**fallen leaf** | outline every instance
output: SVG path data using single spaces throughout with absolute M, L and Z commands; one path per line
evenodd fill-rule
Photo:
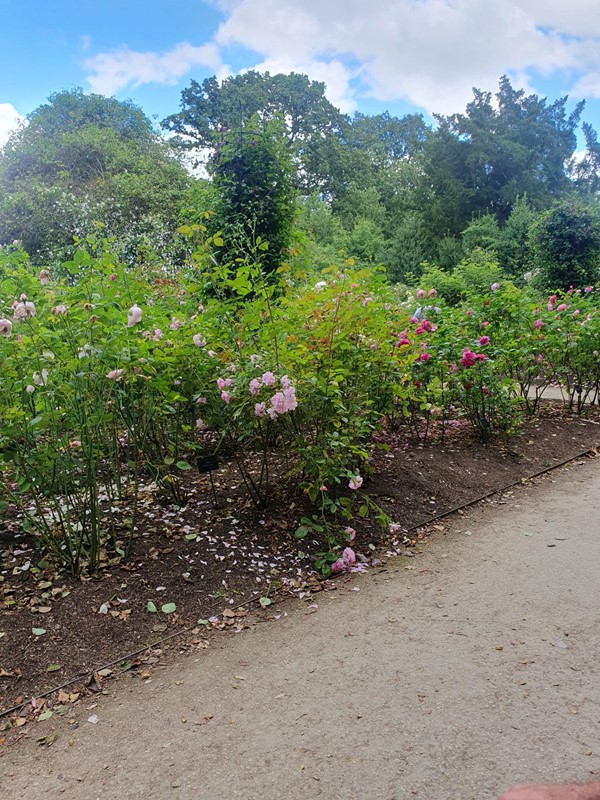
M 43 712 L 37 718 L 38 722 L 44 721 L 48 719 L 53 716 L 53 711 L 49 709 L 48 709 Z
M 147 611 L 151 613 L 157 613 L 157 608 L 153 601 L 148 601 L 147 604 Z
M 161 611 L 165 614 L 170 614 L 175 612 L 176 610 L 176 604 L 171 602 L 170 603 L 166 603 L 161 606 Z
M 49 672 L 53 672 L 58 671 L 62 669 L 61 665 L 53 663 L 48 665 L 47 670 Z
M 41 737 L 36 741 L 42 746 L 50 746 L 59 739 L 60 735 L 58 731 L 52 731 L 45 736 Z
M 33 635 L 37 636 L 41 636 L 45 634 L 46 633 L 46 629 L 40 628 L 32 628 L 32 631 Z
M 109 668 L 104 668 L 97 671 L 97 675 L 98 675 L 102 678 L 104 678 L 110 676 L 113 672 L 113 670 Z
M 266 597 L 260 597 L 259 600 L 259 604 L 260 604 L 262 608 L 266 608 L 272 604 L 272 600 L 270 598 Z

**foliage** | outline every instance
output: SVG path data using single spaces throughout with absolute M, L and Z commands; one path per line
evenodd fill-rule
M 567 289 L 571 286 L 594 283 L 600 274 L 600 217 L 596 206 L 586 207 L 574 200 L 569 200 L 556 205 L 542 216 L 533 228 L 533 243 L 538 271 L 537 282 L 546 289 L 558 288 Z
M 435 265 L 424 261 L 420 278 L 418 283 L 426 289 L 435 288 L 442 299 L 450 306 L 454 306 L 459 304 L 463 295 L 463 284 L 454 274 L 441 269 Z
M 263 128 L 250 126 L 244 132 L 249 138 L 234 139 L 226 144 L 220 152 L 214 180 L 215 206 L 211 224 L 212 230 L 221 234 L 224 243 L 219 252 L 221 263 L 232 263 L 239 259 L 251 258 L 258 249 L 264 270 L 269 273 L 277 269 L 286 257 L 290 242 L 295 211 L 289 156 L 281 144 L 281 126 L 275 121 Z
M 470 254 L 475 248 L 479 248 L 483 250 L 497 251 L 500 234 L 500 229 L 497 218 L 492 213 L 486 213 L 472 220 L 462 233 L 463 247 L 466 254 Z
M 130 103 L 95 95 L 87 95 L 77 89 L 56 94 L 29 116 L 28 122 L 12 135 L 0 154 L 0 243 L 19 239 L 35 264 L 56 263 L 71 257 L 74 236 L 83 237 L 101 228 L 104 236 L 116 236 L 121 256 L 131 264 L 150 258 L 171 262 L 183 259 L 181 248 L 174 239 L 179 210 L 191 182 L 186 172 L 170 154 L 168 147 L 153 131 L 151 123 L 139 108 Z
M 576 130 L 584 105 L 580 102 L 569 115 L 566 111 L 566 97 L 549 104 L 535 95 L 526 95 L 523 90 L 515 90 L 507 77 L 502 76 L 494 103 L 490 92 L 474 89 L 474 99 L 468 104 L 464 114 L 436 117 L 439 126 L 427 139 L 424 150 L 422 207 L 432 225 L 442 234 L 449 232 L 454 235 L 464 229 L 474 214 L 492 213 L 501 223 L 507 219 L 517 198 L 526 194 L 534 208 L 546 208 L 551 201 L 569 191 L 571 187 L 567 166 L 576 148 Z
M 502 272 L 494 255 L 477 247 L 467 258 L 463 259 L 453 272 L 454 277 L 460 282 L 463 291 L 467 296 L 485 293 L 491 285 L 502 278 Z
M 383 251 L 382 260 L 386 266 L 390 280 L 394 282 L 402 281 L 407 282 L 421 274 L 421 265 L 430 257 L 430 242 L 426 228 L 422 219 L 419 215 L 413 212 L 406 215 L 399 223 Z
M 209 152 L 209 171 L 220 163 L 219 151 L 234 137 L 245 130 L 256 116 L 263 125 L 279 118 L 284 121 L 283 140 L 290 156 L 298 168 L 297 173 L 298 182 L 305 191 L 310 191 L 323 183 L 323 171 L 327 172 L 328 150 L 331 138 L 335 136 L 343 120 L 342 114 L 325 98 L 324 83 L 309 80 L 307 76 L 294 73 L 273 75 L 249 71 L 243 74 L 229 77 L 220 82 L 214 77 L 206 79 L 200 84 L 193 79 L 189 87 L 183 90 L 181 98 L 181 111 L 166 118 L 163 122 L 163 127 L 175 133 L 177 145 L 193 152 L 199 162 L 202 152 Z
M 499 234 L 496 247 L 499 263 L 504 273 L 513 277 L 521 277 L 534 269 L 534 257 L 531 238 L 531 228 L 538 218 L 538 214 L 532 210 L 526 197 L 519 197 L 516 201 L 506 222 Z

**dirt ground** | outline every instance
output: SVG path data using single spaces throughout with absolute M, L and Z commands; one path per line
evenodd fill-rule
M 40 566 L 34 540 L 19 532 L 19 519 L 0 520 L 0 711 L 80 676 L 79 682 L 68 690 L 69 697 L 87 683 L 93 692 L 101 689 L 106 674 L 124 669 L 143 674 L 173 647 L 194 650 L 203 645 L 208 625 L 195 628 L 197 621 L 220 617 L 209 626 L 241 629 L 252 621 L 241 610 L 225 618 L 221 614 L 253 596 L 273 596 L 273 592 L 299 594 L 318 591 L 312 560 L 325 543 L 310 535 L 300 543 L 292 536 L 302 515 L 311 512 L 288 480 L 275 480 L 276 489 L 268 510 L 259 510 L 252 505 L 234 468 L 225 462 L 215 476 L 219 508 L 214 509 L 207 477 L 188 474 L 186 489 L 188 501 L 184 508 L 169 507 L 150 489 L 141 496 L 142 513 L 129 563 L 106 562 L 98 576 L 78 580 L 57 573 L 50 565 Z M 501 440 L 485 445 L 475 442 L 463 422 L 449 425 L 443 442 L 437 431 L 426 443 L 402 430 L 389 429 L 381 436 L 362 490 L 406 531 L 425 523 L 448 510 L 522 478 L 600 442 L 599 409 L 590 407 L 581 418 L 546 403 L 540 415 L 505 443 Z M 376 563 L 419 542 L 417 532 L 388 537 L 374 521 L 360 519 L 352 523 L 356 529 L 355 550 L 370 563 Z M 187 629 L 188 633 L 167 643 L 160 643 L 150 652 L 129 656 L 145 646 Z M 175 613 L 161 613 L 163 605 L 175 603 Z M 127 514 L 127 507 L 115 508 L 115 514 Z M 158 611 L 148 612 L 149 600 Z M 48 711 L 37 709 L 30 717 Z
M 574 463 L 445 522 L 413 558 L 398 557 L 364 575 L 347 576 L 333 590 L 308 599 L 275 604 L 239 635 L 215 634 L 207 650 L 182 655 L 164 670 L 159 666 L 144 679 L 129 672 L 82 706 L 71 719 L 56 717 L 28 726 L 27 736 L 0 751 L 0 784 L 9 797 L 122 800 L 273 799 L 491 800 L 513 782 L 600 779 L 600 613 L 598 579 L 600 560 L 600 458 Z

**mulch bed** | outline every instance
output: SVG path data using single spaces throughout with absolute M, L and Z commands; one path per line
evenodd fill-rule
M 179 648 L 205 645 L 203 635 L 213 627 L 230 627 L 239 631 L 246 623 L 247 606 L 238 608 L 250 598 L 263 598 L 265 607 L 276 593 L 310 594 L 323 588 L 311 564 L 324 543 L 310 536 L 301 543 L 293 537 L 301 516 L 309 511 L 306 500 L 281 478 L 267 510 L 258 510 L 250 501 L 234 465 L 226 463 L 214 475 L 219 507 L 214 509 L 208 476 L 188 474 L 186 489 L 189 500 L 184 508 L 169 507 L 148 487 L 143 498 L 143 510 L 128 563 L 105 563 L 98 576 L 76 579 L 47 568 L 33 572 L 40 559 L 33 538 L 19 532 L 13 520 L 0 521 L 0 712 L 80 676 L 80 684 L 96 691 L 112 670 L 144 670 L 161 656 L 162 644 L 143 655 L 127 655 L 177 632 L 185 632 L 174 640 Z M 352 523 L 357 532 L 353 546 L 361 558 L 379 563 L 390 553 L 401 552 L 424 535 L 414 531 L 443 513 L 600 444 L 599 409 L 587 409 L 580 418 L 551 403 L 543 403 L 540 415 L 506 443 L 479 444 L 462 425 L 451 427 L 444 443 L 411 441 L 405 433 L 389 431 L 382 435 L 362 490 L 405 530 L 393 537 L 369 519 Z M 81 687 L 76 684 L 58 694 L 60 703 L 77 700 Z M 37 712 L 29 704 L 20 716 Z M 148 611 L 149 600 L 158 611 Z

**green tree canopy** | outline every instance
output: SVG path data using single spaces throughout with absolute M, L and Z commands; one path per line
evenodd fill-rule
M 58 92 L 29 116 L 28 121 L 13 134 L 0 153 L 0 241 L 21 240 L 35 263 L 58 260 L 66 256 L 75 235 L 85 235 L 99 224 L 106 235 L 118 236 L 123 256 L 135 260 L 138 244 L 144 240 L 146 256 L 152 233 L 159 237 L 167 230 L 174 232 L 183 194 L 192 181 L 142 111 L 129 101 L 124 102 L 75 90 Z
M 222 263 L 230 264 L 240 259 L 259 260 L 266 274 L 272 272 L 286 259 L 291 237 L 295 208 L 294 202 L 295 196 L 291 179 L 292 171 L 289 154 L 282 141 L 282 125 L 275 119 L 263 126 L 256 118 L 248 123 L 245 137 L 239 142 L 236 137 L 222 148 L 213 181 L 215 209 L 210 224 L 212 231 L 222 233 L 223 243 L 219 257 Z
M 535 262 L 539 269 L 537 280 L 540 286 L 550 289 L 567 289 L 572 285 L 576 287 L 595 283 L 600 276 L 600 215 L 597 204 L 586 206 L 576 200 L 570 199 L 557 204 L 543 215 L 533 226 L 532 233 Z
M 283 135 L 289 151 L 297 167 L 297 184 L 307 191 L 319 186 L 330 171 L 328 166 L 332 153 L 332 138 L 337 140 L 344 117 L 326 98 L 324 83 L 309 80 L 307 76 L 294 73 L 273 75 L 251 71 L 240 75 L 232 76 L 220 82 L 213 76 L 200 83 L 194 80 L 183 90 L 181 98 L 181 111 L 166 118 L 162 126 L 175 134 L 174 140 L 180 147 L 195 152 L 198 161 L 208 158 L 207 167 L 213 172 L 221 162 L 220 151 L 254 119 L 258 119 L 264 124 L 276 118 L 283 119 Z
M 494 104 L 491 93 L 474 89 L 474 100 L 467 105 L 465 113 L 448 116 L 436 116 L 439 128 L 425 142 L 423 164 L 423 200 L 427 205 L 427 196 L 436 198 L 431 211 L 437 218 L 437 228 L 445 226 L 447 233 L 455 234 L 465 227 L 474 214 L 491 213 L 501 222 L 507 219 L 517 198 L 526 194 L 533 208 L 543 209 L 572 188 L 567 166 L 576 148 L 576 131 L 584 105 L 581 101 L 570 114 L 566 112 L 567 96 L 548 104 L 546 99 L 514 89 L 507 77 L 502 76 Z

